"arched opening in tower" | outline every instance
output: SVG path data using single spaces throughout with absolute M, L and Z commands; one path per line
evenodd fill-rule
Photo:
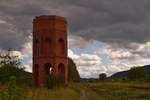
M 61 38 L 58 40 L 59 44 L 59 54 L 63 55 L 65 52 L 65 43 L 63 39 Z
M 48 80 L 51 80 L 52 76 L 52 65 L 50 63 L 46 63 L 48 64 L 45 64 L 45 70 L 46 74 L 45 72 L 46 76 L 46 80 L 48 83 Z
M 36 64 L 34 66 L 34 78 L 35 80 L 34 81 L 36 86 L 38 86 L 39 81 L 38 83 L 39 71 L 39 66 L 40 65 Z
M 58 72 L 59 76 L 63 78 L 64 81 L 65 77 L 65 65 L 62 63 L 61 62 L 58 66 Z

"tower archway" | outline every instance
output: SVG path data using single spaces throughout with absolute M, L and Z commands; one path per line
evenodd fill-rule
M 45 72 L 46 78 L 46 82 L 48 82 L 48 79 L 51 78 L 52 74 L 52 65 L 50 63 L 46 63 L 45 66 Z

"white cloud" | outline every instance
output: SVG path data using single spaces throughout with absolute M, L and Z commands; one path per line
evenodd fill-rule
M 5 21 L 0 19 L 0 24 L 4 24 L 8 22 Z
M 11 51 L 11 55 L 16 56 L 18 56 L 19 60 L 20 59 L 24 58 L 21 56 L 23 56 L 21 52 L 19 51 Z
M 128 58 L 132 56 L 131 52 L 125 49 L 115 48 L 113 48 L 107 45 L 108 46 L 106 46 L 103 48 L 99 48 L 95 50 L 96 53 L 101 54 L 106 54 L 109 58 L 110 59 L 115 59 L 113 60 L 119 59 Z
M 24 67 L 25 67 L 25 70 L 29 72 L 32 72 L 32 38 L 30 35 L 28 39 L 29 39 L 29 42 L 25 43 L 21 51 L 23 60 L 22 62 Z
M 73 53 L 74 52 L 70 49 L 68 49 L 68 56 L 73 59 L 75 60 L 79 58 L 79 56 Z
M 30 72 L 32 72 L 32 65 L 28 64 L 23 66 L 26 68 L 25 69 L 25 71 Z
M 94 52 L 96 53 L 94 54 L 101 54 L 99 55 L 103 54 L 106 55 L 108 60 L 109 60 L 109 62 L 106 66 L 107 70 L 107 74 L 111 75 L 112 74 L 116 72 L 127 70 L 134 66 L 138 66 L 149 65 L 150 63 L 150 43 L 148 42 L 144 44 L 133 43 L 129 45 L 129 46 L 125 48 L 121 48 L 114 46 L 107 45 L 101 48 L 96 48 Z
M 102 65 L 101 58 L 99 56 L 91 54 L 82 54 L 80 55 L 74 54 L 72 50 L 69 50 L 69 55 L 68 53 L 69 57 L 70 57 L 74 60 L 77 66 L 77 68 L 81 77 L 87 78 L 92 77 L 98 78 L 99 74 L 105 72 L 106 72 L 107 69 Z
M 69 48 L 78 48 L 83 49 L 88 46 L 89 46 L 90 43 L 91 45 L 91 41 L 87 41 L 83 38 L 78 36 L 72 35 L 71 34 L 68 38 Z

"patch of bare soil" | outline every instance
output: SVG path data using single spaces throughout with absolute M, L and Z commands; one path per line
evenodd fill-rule
M 134 86 L 130 86 L 129 88 L 137 89 L 142 90 L 149 92 L 150 92 L 150 87 L 146 87 Z
M 80 91 L 81 95 L 79 99 L 80 100 L 88 100 L 88 98 L 87 98 L 85 89 L 81 89 Z

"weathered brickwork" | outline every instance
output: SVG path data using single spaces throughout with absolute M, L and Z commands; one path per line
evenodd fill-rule
M 33 21 L 33 84 L 36 86 L 43 86 L 47 85 L 47 78 L 49 74 L 53 79 L 59 75 L 63 76 L 65 81 L 65 83 L 66 85 L 68 81 L 67 80 L 67 22 L 65 18 L 64 17 L 54 16 L 37 16 Z

